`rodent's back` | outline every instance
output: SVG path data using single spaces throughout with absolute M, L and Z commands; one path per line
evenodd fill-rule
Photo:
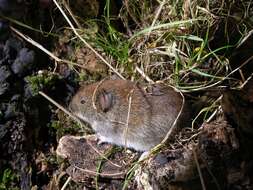
M 142 120 L 146 120 L 147 125 L 143 125 L 138 132 L 145 134 L 145 138 L 144 143 L 148 144 L 149 142 L 153 146 L 160 143 L 173 125 L 176 119 L 179 119 L 175 124 L 175 129 L 178 129 L 182 126 L 179 126 L 185 112 L 188 106 L 183 105 L 183 97 L 171 87 L 165 86 L 162 84 L 156 84 L 159 89 L 157 90 L 161 92 L 151 92 L 149 93 L 145 91 L 143 92 L 146 96 L 145 100 L 145 104 L 147 104 L 149 109 L 146 117 Z M 180 112 L 182 107 L 182 112 Z
M 133 82 L 127 81 L 117 80 L 119 81 L 108 81 L 104 83 L 104 85 L 114 91 L 115 103 L 111 111 L 105 114 L 114 121 L 118 121 L 125 124 L 114 124 L 114 131 L 118 131 L 119 133 L 123 134 L 127 126 L 127 141 L 139 142 L 144 146 L 148 147 L 152 147 L 161 142 L 167 133 L 174 123 L 183 105 L 183 99 L 179 92 L 177 92 L 171 87 L 164 86 L 163 84 L 156 84 L 155 90 L 148 91 L 145 85 L 139 85 Z M 129 121 L 126 120 L 129 113 Z M 177 122 L 175 128 L 179 127 Z M 128 127 L 126 124 L 128 122 Z M 103 85 L 100 86 L 103 88 Z

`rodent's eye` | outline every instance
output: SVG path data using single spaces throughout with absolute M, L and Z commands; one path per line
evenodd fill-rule
M 81 104 L 85 104 L 85 102 L 86 102 L 84 98 L 81 98 L 80 102 Z

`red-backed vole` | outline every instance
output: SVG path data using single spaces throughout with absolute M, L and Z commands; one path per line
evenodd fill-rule
M 72 100 L 69 107 L 73 114 L 82 120 L 89 123 L 96 133 L 102 142 L 107 142 L 122 146 L 126 146 L 139 151 L 146 151 L 153 147 L 161 142 L 173 124 L 176 119 L 178 119 L 175 127 L 178 127 L 182 120 L 188 119 L 185 113 L 187 109 L 184 104 L 184 108 L 182 112 L 180 112 L 183 105 L 183 99 L 180 93 L 173 88 L 162 84 L 146 85 L 142 85 L 126 80 L 105 80 L 81 87 Z M 181 113 L 180 117 L 178 118 L 179 113 Z

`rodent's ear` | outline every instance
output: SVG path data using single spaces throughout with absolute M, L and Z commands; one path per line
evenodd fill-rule
M 99 91 L 97 97 L 97 102 L 99 107 L 103 112 L 107 112 L 108 111 L 112 108 L 113 104 L 113 96 L 112 92 L 109 92 L 103 89 Z

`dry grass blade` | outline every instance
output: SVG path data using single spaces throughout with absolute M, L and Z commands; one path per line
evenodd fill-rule
M 80 24 L 76 18 L 75 17 L 72 11 L 68 5 L 66 1 L 67 0 L 63 0 L 63 5 L 64 5 L 66 9 L 69 13 L 74 21 L 78 27 L 79 28 L 81 29 L 82 28 Z
M 142 71 L 137 65 L 136 68 L 135 68 L 138 73 L 148 82 L 152 84 L 156 83 L 148 76 L 143 72 L 145 71 Z
M 236 72 L 240 70 L 243 67 L 249 63 L 253 60 L 253 56 L 251 56 L 238 67 L 233 70 L 228 74 L 220 80 L 212 84 L 198 88 L 193 89 L 189 90 L 180 90 L 183 92 L 187 92 L 192 91 L 190 92 L 203 90 L 216 86 L 221 83 L 227 79 Z
M 51 98 L 43 92 L 41 91 L 39 91 L 39 94 L 46 98 L 48 100 L 53 104 L 64 112 L 68 115 L 73 119 L 79 123 L 81 124 L 82 122 L 75 116 L 66 109 Z M 103 158 L 109 162 L 113 165 L 120 168 L 121 166 L 117 164 L 114 163 L 104 156 L 103 153 L 102 153 L 98 150 L 90 143 L 87 141 L 90 147 L 98 154 Z
M 98 89 L 106 79 L 106 78 L 102 80 L 97 84 L 97 87 L 96 85 L 95 89 L 92 95 L 92 104 L 94 109 L 97 110 L 96 103 L 95 105 L 96 101 L 96 97 Z
M 148 39 L 152 30 L 152 29 L 154 26 L 160 14 L 162 9 L 166 2 L 166 0 L 163 0 L 160 4 L 159 8 L 155 16 L 151 25 L 150 30 L 148 33 L 147 38 Z
M 54 0 L 53 1 L 64 17 L 67 22 L 68 23 L 75 34 L 88 48 L 96 54 L 96 56 L 98 56 L 110 69 L 122 79 L 125 79 L 116 69 L 112 67 L 110 63 L 103 58 L 103 56 L 102 56 L 85 40 L 81 37 L 70 20 L 65 13 L 61 7 L 57 2 L 58 1 Z
M 56 56 L 45 48 L 40 44 L 39 43 L 35 41 L 31 38 L 23 34 L 19 31 L 13 27 L 10 27 L 12 31 L 13 31 L 25 40 L 33 45 L 38 48 L 49 56 L 57 62 L 61 63 L 65 63 L 70 65 L 74 65 L 84 69 L 86 68 L 76 63 L 66 60 L 61 59 Z
M 202 187 L 203 190 L 206 190 L 206 188 L 204 180 L 200 167 L 199 162 L 198 162 L 195 150 L 192 150 L 194 158 L 196 164 L 200 179 Z
M 185 100 L 184 96 L 181 91 L 180 91 L 174 87 L 173 86 L 169 86 L 172 87 L 175 91 L 179 92 L 182 98 L 182 104 L 179 112 L 171 127 L 167 133 L 165 137 L 162 141 L 161 144 L 164 144 L 171 136 L 171 135 L 175 129 L 176 128 L 176 124 L 183 111 L 185 104 Z
M 128 97 L 128 102 L 129 100 L 128 105 L 128 111 L 127 115 L 126 126 L 123 133 L 124 139 L 125 149 L 127 146 L 127 137 L 129 125 L 129 122 L 131 110 L 132 96 L 132 95 L 134 91 L 134 89 L 133 89 L 129 92 Z
M 39 91 L 40 96 L 41 95 L 48 100 L 58 108 L 68 115 L 73 119 L 79 123 L 81 123 L 81 121 L 79 119 L 66 109 L 51 98 L 43 92 L 41 91 Z
M 249 76 L 239 88 L 240 89 L 242 89 L 249 81 L 250 80 L 251 80 L 253 76 L 253 72 L 251 75 L 252 76 Z
M 65 190 L 67 186 L 70 182 L 72 178 L 70 177 L 68 177 L 68 178 L 62 187 L 61 190 Z
M 74 166 L 74 169 L 77 169 L 90 174 L 95 175 L 99 175 L 109 177 L 121 176 L 122 175 L 126 173 L 123 172 L 115 173 L 109 174 L 111 173 L 101 173 L 94 171 L 89 170 L 78 167 L 79 166 Z

